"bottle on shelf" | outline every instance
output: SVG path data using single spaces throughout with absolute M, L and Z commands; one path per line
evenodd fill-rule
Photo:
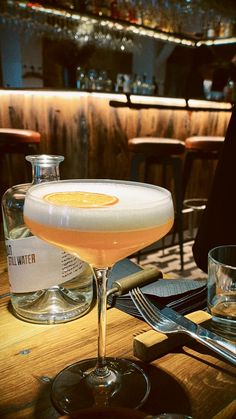
M 96 90 L 96 87 L 98 75 L 97 70 L 93 69 L 91 69 L 87 72 L 88 80 L 88 89 L 94 91 Z
M 85 90 L 89 89 L 89 80 L 85 71 L 81 67 L 77 67 L 76 74 L 76 85 L 77 89 L 81 90 Z
M 142 3 L 143 2 L 135 0 L 135 14 L 136 24 L 141 25 L 143 24 L 143 10 Z
M 95 0 L 86 0 L 85 3 L 85 9 L 86 13 L 91 14 L 95 14 L 97 13 L 96 4 Z
M 233 26 L 232 22 L 225 22 L 224 27 L 224 32 L 222 36 L 226 37 L 230 37 L 233 36 Z
M 3 222 L 11 295 L 11 302 L 14 314 L 21 319 L 33 323 L 50 324 L 68 322 L 83 315 L 90 309 L 93 297 L 93 279 L 90 267 L 79 259 L 45 242 L 34 236 L 24 223 L 23 214 L 24 201 L 27 190 L 34 184 L 59 180 L 59 164 L 64 160 L 64 156 L 46 155 L 26 156 L 26 160 L 32 164 L 33 184 L 28 183 L 14 186 L 6 191 L 2 199 L 2 206 Z
M 118 6 L 117 0 L 113 0 L 110 5 L 111 15 L 112 19 L 120 19 L 119 7 Z
M 107 77 L 105 87 L 105 91 L 108 92 L 112 92 L 113 90 L 113 83 L 112 79 L 108 76 Z
M 147 95 L 150 94 L 150 86 L 147 80 L 147 75 L 144 73 L 142 77 L 142 83 L 141 87 L 142 93 L 143 95 Z
M 153 16 L 154 14 L 152 10 L 152 5 L 149 3 L 153 3 L 151 2 L 146 3 L 145 1 L 145 7 L 143 7 L 142 19 L 142 23 L 144 26 L 152 28 L 154 26 L 153 21 Z
M 235 85 L 234 81 L 229 78 L 226 85 L 223 90 L 224 96 L 224 100 L 230 102 L 235 102 L 234 93 L 234 89 Z
M 110 78 L 109 78 L 106 70 L 100 70 L 98 74 L 97 80 L 96 83 L 96 91 L 111 92 L 112 90 L 112 82 Z
M 153 95 L 158 95 L 159 91 L 158 84 L 156 79 L 154 75 L 152 78 L 152 82 L 150 86 L 150 94 Z
M 139 74 L 137 77 L 137 93 L 138 95 L 142 95 L 143 90 L 142 89 L 142 78 Z
M 118 73 L 115 87 L 115 91 L 119 93 L 123 93 L 124 91 L 124 85 L 125 79 L 123 74 L 119 74 Z
M 97 14 L 100 16 L 106 17 L 110 17 L 111 15 L 111 10 L 109 2 L 110 4 L 110 2 L 106 0 L 99 0 L 101 1 L 96 1 L 97 7 Z
M 138 93 L 138 82 L 137 84 L 138 75 L 135 73 L 132 79 L 131 84 L 131 93 L 136 94 Z
M 130 21 L 130 7 L 129 0 L 119 0 L 118 3 L 119 15 L 119 19 L 123 20 L 124 21 Z
M 137 3 L 133 0 L 131 0 L 129 3 L 129 22 L 133 24 L 139 24 L 141 22 L 142 24 L 142 19 L 140 22 L 139 20 L 136 4 L 134 3 Z
M 123 92 L 126 93 L 130 93 L 131 89 L 131 84 L 130 75 L 126 74 L 123 74 L 124 81 L 123 84 Z

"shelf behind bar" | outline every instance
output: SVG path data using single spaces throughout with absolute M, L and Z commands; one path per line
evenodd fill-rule
M 33 11 L 36 13 L 55 16 L 63 21 L 68 20 L 81 25 L 87 24 L 104 28 L 109 31 L 109 30 L 120 32 L 124 31 L 132 35 L 136 35 L 154 38 L 161 41 L 165 41 L 190 47 L 198 47 L 202 45 L 216 45 L 236 43 L 236 37 L 235 35 L 228 37 L 202 39 L 194 34 L 169 32 L 156 28 L 154 29 L 149 27 L 120 20 L 115 20 L 106 16 L 107 17 L 87 14 L 82 14 L 70 9 L 62 9 L 57 7 L 40 5 L 40 1 L 38 4 L 31 3 L 25 0 L 19 1 L 7 0 L 7 6 L 18 6 L 21 11 Z

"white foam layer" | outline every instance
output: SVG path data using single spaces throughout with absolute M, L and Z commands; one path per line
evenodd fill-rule
M 24 208 L 24 212 L 26 216 L 39 223 L 52 225 L 65 228 L 87 230 L 130 230 L 155 226 L 163 224 L 173 217 L 173 206 L 170 193 L 165 189 L 133 182 L 111 181 L 60 181 L 40 184 L 32 187 L 27 194 Z M 96 208 L 83 208 L 53 205 L 40 199 L 47 194 L 59 192 L 77 191 L 96 192 L 116 196 L 119 200 L 116 204 L 104 207 Z

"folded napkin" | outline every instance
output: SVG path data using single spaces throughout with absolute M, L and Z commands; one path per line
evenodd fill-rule
M 182 314 L 186 314 L 196 310 L 205 309 L 206 307 L 207 290 L 206 285 L 206 281 L 200 281 L 188 279 L 173 279 L 159 279 L 145 286 L 141 287 L 143 293 L 147 295 L 153 303 L 165 305 L 174 309 Z M 112 284 L 117 280 L 137 272 L 143 268 L 135 264 L 128 259 L 124 259 L 116 264 L 108 281 L 108 289 L 112 288 Z M 141 317 L 130 297 L 128 292 L 127 294 L 121 296 L 111 295 L 108 298 L 108 304 L 136 317 Z

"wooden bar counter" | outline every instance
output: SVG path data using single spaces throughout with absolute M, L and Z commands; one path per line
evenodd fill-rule
M 50 383 L 55 374 L 67 365 L 83 358 L 96 356 L 96 311 L 95 307 L 85 316 L 77 320 L 65 324 L 49 326 L 26 323 L 14 317 L 11 311 L 9 303 L 9 293 L 5 254 L 2 245 L 0 264 L 0 419 L 55 419 L 60 416 L 53 407 L 50 400 Z M 150 363 L 143 363 L 136 359 L 149 375 L 151 382 L 151 392 L 148 400 L 141 410 L 151 414 L 156 414 L 162 412 L 173 412 L 189 414 L 195 419 L 235 419 L 236 407 L 236 371 L 234 367 L 200 345 L 192 341 L 185 345 L 172 350 Z M 114 308 L 108 308 L 107 355 L 135 359 L 133 355 L 133 337 L 150 329 L 146 323 Z
M 95 178 L 128 179 L 130 172 L 130 155 L 128 149 L 128 138 L 143 136 L 154 136 L 184 140 L 188 137 L 194 135 L 209 135 L 224 136 L 231 114 L 231 105 L 222 103 L 209 104 L 204 101 L 185 101 L 185 99 L 134 97 L 133 106 L 126 106 L 128 97 L 123 94 L 93 92 L 67 91 L 27 90 L 0 90 L 0 128 L 26 128 L 39 131 L 41 135 L 40 153 L 62 154 L 66 158 L 60 168 L 61 178 Z M 21 170 L 11 172 L 7 180 L 9 185 L 24 182 Z M 204 173 L 204 166 L 198 169 Z M 160 104 L 156 106 L 155 99 Z

